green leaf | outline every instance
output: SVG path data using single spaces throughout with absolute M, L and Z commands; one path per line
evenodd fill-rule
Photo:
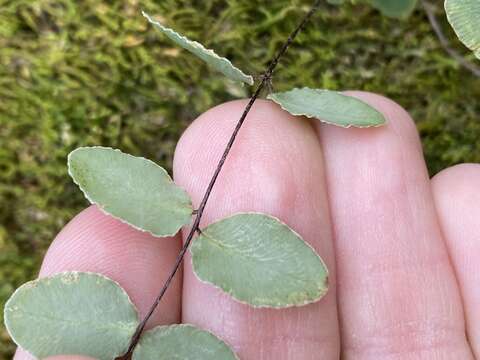
M 107 147 L 81 147 L 70 153 L 68 157 L 68 166 L 69 174 L 84 193 L 87 199 L 101 208 L 107 213 L 121 220 L 140 230 L 147 231 L 156 236 L 168 236 L 176 234 L 180 228 L 191 220 L 192 208 L 190 198 L 184 190 L 176 186 L 166 171 L 155 163 L 142 157 L 136 157 Z
M 205 228 L 191 246 L 193 268 L 197 276 L 203 281 L 217 286 L 237 300 L 255 307 L 269 307 L 280 308 L 305 305 L 317 301 L 326 294 L 328 286 L 328 272 L 322 260 L 308 244 L 296 233 L 276 218 L 264 214 L 252 213 L 240 213 L 214 223 Z
M 198 42 L 190 40 L 186 37 L 163 25 L 159 22 L 154 20 L 146 13 L 142 11 L 143 16 L 152 24 L 170 39 L 177 44 L 195 55 L 204 61 L 216 70 L 220 72 L 230 79 L 236 81 L 240 81 L 253 86 L 254 81 L 252 76 L 246 74 L 232 64 L 227 58 L 218 56 L 212 49 L 206 49 L 203 45 Z
M 111 360 L 125 352 L 138 323 L 138 314 L 127 294 L 117 283 L 99 274 L 75 272 L 66 272 L 49 277 L 38 279 L 27 283 L 18 288 L 5 305 L 4 314 L 6 328 L 16 344 L 38 358 L 64 354 L 89 356 L 101 360 Z
M 221 340 L 212 334 L 191 325 L 181 324 L 180 325 L 160 326 L 145 332 L 142 336 L 133 354 L 133 360 L 169 360 L 173 359 L 188 360 L 234 360 L 238 359 L 230 348 Z
M 272 100 L 278 104 L 285 110 L 295 116 L 305 116 L 311 118 L 315 118 L 323 122 L 334 125 L 345 127 L 363 127 L 378 126 L 385 123 L 385 119 L 383 115 L 371 106 L 356 98 L 334 91 L 306 88 L 298 89 L 296 88 L 286 92 L 269 94 L 267 98 Z
M 416 6 L 418 0 L 370 0 L 372 5 L 377 9 L 382 12 L 382 14 L 389 17 L 398 18 L 406 18 L 412 13 Z
M 448 20 L 454 29 L 458 37 L 462 42 L 466 46 L 473 51 L 476 57 L 480 59 L 480 0 L 445 0 L 445 8 Z

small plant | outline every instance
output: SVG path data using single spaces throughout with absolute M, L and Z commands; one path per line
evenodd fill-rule
M 267 213 L 238 213 L 219 220 L 201 229 L 199 225 L 210 195 L 225 161 L 250 110 L 272 77 L 279 60 L 318 7 L 321 0 L 316 0 L 312 7 L 286 41 L 263 75 L 235 128 L 197 209 L 193 208 L 189 195 L 175 184 L 164 169 L 147 159 L 126 154 L 119 150 L 103 147 L 82 147 L 71 152 L 68 158 L 69 174 L 91 203 L 95 204 L 106 213 L 142 231 L 146 231 L 159 238 L 176 234 L 181 228 L 191 223 L 191 228 L 170 274 L 146 316 L 141 320 L 127 293 L 117 283 L 103 275 L 85 272 L 67 272 L 29 282 L 17 289 L 5 306 L 5 324 L 13 340 L 24 349 L 39 358 L 61 354 L 73 354 L 90 356 L 100 360 L 123 359 L 132 358 L 136 360 L 181 358 L 210 359 L 237 359 L 236 355 L 224 342 L 208 332 L 187 324 L 160 326 L 144 332 L 145 325 L 157 307 L 182 263 L 186 251 L 190 248 L 194 272 L 201 280 L 219 288 L 236 300 L 253 307 L 283 308 L 306 305 L 320 300 L 328 291 L 328 270 L 319 255 L 290 227 Z M 362 101 L 337 92 L 321 89 L 300 88 L 281 93 L 271 93 L 267 97 L 295 116 L 305 116 L 342 127 L 366 127 L 382 125 L 386 120 L 380 113 Z M 154 20 L 144 12 L 145 17 L 159 30 L 177 44 L 189 51 L 232 80 L 254 85 L 254 78 L 236 67 L 227 59 Z

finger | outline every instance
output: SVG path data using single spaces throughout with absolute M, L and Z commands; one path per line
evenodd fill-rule
M 463 312 L 458 288 L 435 213 L 429 180 L 415 126 L 407 113 L 393 102 L 377 95 L 355 92 L 351 94 L 371 104 L 387 117 L 387 125 L 371 129 L 346 129 L 322 125 L 317 128 L 325 154 L 327 181 L 334 228 L 337 260 L 339 309 L 341 322 L 342 358 L 359 360 L 370 359 L 471 359 L 472 356 L 465 338 Z
M 480 258 L 480 194 L 478 190 L 480 182 L 480 164 L 463 164 L 443 171 L 433 178 L 432 183 L 435 202 L 441 225 L 448 249 L 453 263 L 463 299 L 468 339 L 476 359 L 480 359 L 480 290 L 479 286 L 480 280 L 480 273 L 478 269 Z
M 254 106 L 245 123 L 215 186 L 202 221 L 203 226 L 235 212 L 248 211 L 257 211 L 271 214 L 281 219 L 302 235 L 323 257 L 331 273 L 331 286 L 328 295 L 319 302 L 308 306 L 283 310 L 255 309 L 235 301 L 211 286 L 201 283 L 192 272 L 190 259 L 186 260 L 183 293 L 183 320 L 211 330 L 232 345 L 242 359 L 338 359 L 339 348 L 338 327 L 335 301 L 334 256 L 332 247 L 328 205 L 323 175 L 322 154 L 313 129 L 305 119 L 291 117 L 277 106 L 265 101 L 258 101 Z M 230 135 L 246 103 L 242 100 L 225 104 L 215 108 L 198 118 L 182 137 L 175 152 L 174 171 L 176 181 L 189 191 L 195 203 L 199 202 Z
M 103 213 L 96 206 L 91 206 L 75 217 L 58 235 L 50 247 L 44 259 L 40 273 L 40 277 L 64 271 L 74 270 L 95 272 L 103 274 L 118 282 L 127 292 L 138 309 L 140 316 L 144 316 L 173 265 L 180 246 L 180 237 L 170 238 L 156 238 L 145 232 L 138 231 L 116 219 Z M 149 323 L 149 326 L 166 323 L 179 322 L 181 307 L 181 279 L 177 278 L 157 311 Z M 23 351 L 17 353 L 15 359 L 29 359 Z

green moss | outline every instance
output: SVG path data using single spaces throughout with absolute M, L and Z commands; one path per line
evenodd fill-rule
M 176 141 L 181 132 L 196 115 L 212 106 L 240 94 L 247 95 L 247 88 L 225 81 L 221 76 L 210 73 L 205 65 L 184 51 L 180 51 L 160 34 L 149 27 L 140 12 L 140 1 L 134 0 L 113 2 L 60 0 L 35 2 L 24 0 L 3 0 L 0 6 L 0 240 L 0 307 L 17 286 L 34 277 L 43 253 L 59 229 L 77 212 L 88 204 L 66 175 L 66 154 L 77 146 L 95 144 L 120 147 L 125 151 L 154 159 L 168 168 Z M 418 123 L 431 173 L 458 162 L 480 161 L 480 123 L 480 81 L 458 66 L 440 47 L 422 11 L 418 9 L 408 21 L 386 19 L 366 5 L 334 7 L 325 5 L 305 32 L 300 36 L 275 74 L 274 85 L 278 91 L 294 86 L 326 87 L 332 89 L 360 89 L 385 94 L 398 102 L 411 112 Z M 172 0 L 157 1 L 147 0 L 141 3 L 148 13 L 162 16 L 165 23 L 217 50 L 247 72 L 260 73 L 305 9 L 309 1 L 291 0 L 264 1 Z M 5 331 L 0 328 L 0 359 L 10 358 L 13 350 Z M 448 25 L 442 22 L 454 45 L 458 43 Z M 467 53 L 459 43 L 458 50 Z

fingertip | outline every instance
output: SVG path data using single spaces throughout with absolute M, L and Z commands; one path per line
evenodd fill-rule
M 443 170 L 433 177 L 431 181 L 436 208 L 446 237 L 447 244 L 452 252 L 458 253 L 460 251 L 464 253 L 464 258 L 478 252 L 476 244 L 478 243 L 477 227 L 479 216 L 480 193 L 477 188 L 480 182 L 480 164 L 466 163 L 453 166 Z M 463 263 L 464 259 L 453 259 Z M 475 248 L 475 252 L 470 251 Z
M 461 164 L 450 167 L 443 170 L 434 176 L 431 180 L 433 194 L 438 214 L 444 226 L 446 222 L 450 223 L 465 224 L 465 226 L 456 226 L 456 232 L 462 231 L 471 232 L 471 224 L 478 222 L 478 205 L 480 202 L 480 193 L 477 186 L 480 182 L 480 164 L 471 164 Z M 465 241 L 474 239 L 476 237 L 467 236 L 462 238 Z
M 384 115 L 386 121 L 384 125 L 376 128 L 371 128 L 366 131 L 363 129 L 357 129 L 353 128 L 349 129 L 351 133 L 365 138 L 379 136 L 384 138 L 388 135 L 395 137 L 402 141 L 403 143 L 413 147 L 417 150 L 421 150 L 421 144 L 416 124 L 410 115 L 401 105 L 389 98 L 375 93 L 360 91 L 346 91 L 345 94 L 352 96 L 361 100 L 368 104 Z M 336 127 L 327 126 L 323 125 L 321 131 L 335 131 Z M 343 130 L 339 129 L 337 132 Z
M 406 132 L 409 132 L 411 136 L 417 137 L 417 132 L 415 123 L 408 112 L 399 104 L 393 100 L 380 94 L 363 91 L 346 91 L 345 94 L 357 98 L 373 107 L 378 111 L 384 115 L 388 124 L 388 120 L 393 121 L 394 125 L 404 127 Z
M 465 193 L 469 195 L 474 195 L 470 194 L 474 188 L 478 189 L 478 183 L 480 180 L 480 164 L 470 163 L 463 163 L 446 168 L 435 175 L 432 179 L 432 185 L 439 190 L 439 194 L 443 194 L 448 193 L 447 190 L 454 188 L 459 191 L 454 191 L 456 192 Z

